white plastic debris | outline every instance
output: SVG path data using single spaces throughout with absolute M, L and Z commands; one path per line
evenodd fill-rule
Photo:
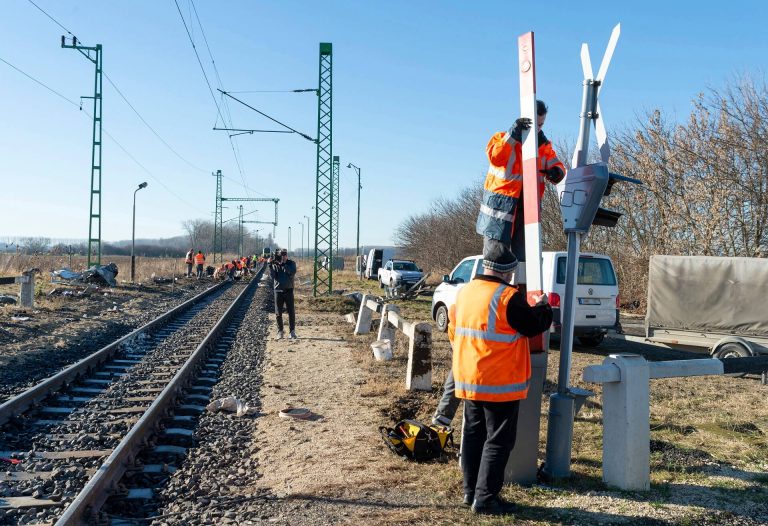
M 239 400 L 233 396 L 219 399 L 212 402 L 207 405 L 206 408 L 209 412 L 215 413 L 221 411 L 236 413 L 236 417 L 248 416 L 256 414 L 258 410 Z

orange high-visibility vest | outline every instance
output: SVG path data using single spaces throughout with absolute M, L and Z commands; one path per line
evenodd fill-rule
M 453 372 L 455 383 L 455 394 L 457 398 L 481 401 L 501 402 L 524 399 L 527 395 L 531 372 L 528 338 L 519 333 L 509 325 L 507 318 L 507 305 L 518 289 L 504 283 L 478 279 L 474 279 L 460 290 L 455 303 L 449 310 L 449 336 L 453 349 Z
M 196 264 L 200 265 L 204 264 L 205 260 L 205 256 L 201 253 L 199 253 L 195 255 L 194 259 Z
M 523 183 L 522 158 L 522 144 L 512 138 L 508 132 L 498 132 L 491 137 L 486 149 L 489 167 L 485 181 L 483 197 L 476 227 L 477 233 L 493 239 L 502 240 L 511 238 L 513 224 L 518 202 L 521 196 Z M 538 153 L 539 170 L 559 167 L 565 175 L 565 168 L 558 158 L 549 141 L 539 144 Z M 544 192 L 544 175 L 539 172 L 538 177 L 540 199 Z

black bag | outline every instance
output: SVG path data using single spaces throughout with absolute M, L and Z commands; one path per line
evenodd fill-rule
M 383 426 L 379 428 L 385 442 L 394 453 L 416 461 L 430 460 L 441 457 L 447 445 L 448 439 L 453 445 L 452 429 L 440 426 L 429 426 L 414 420 L 403 420 L 391 428 Z

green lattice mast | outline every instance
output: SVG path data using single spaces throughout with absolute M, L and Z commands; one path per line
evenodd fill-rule
M 95 47 L 83 46 L 78 43 L 77 38 L 73 36 L 71 45 L 66 45 L 66 38 L 61 36 L 61 48 L 76 49 L 95 65 L 94 97 L 80 97 L 83 98 L 93 98 L 93 116 L 91 178 L 88 248 L 88 267 L 101 264 L 101 240 L 102 166 L 102 45 L 98 43 Z
M 332 226 L 334 202 L 333 197 L 332 156 L 332 43 L 320 43 L 319 52 L 318 113 L 316 190 L 315 254 L 314 265 L 313 294 L 330 294 L 332 290 L 333 260 L 332 245 Z
M 334 258 L 340 258 L 338 239 L 339 235 L 339 214 L 340 202 L 339 189 L 340 161 L 339 156 L 333 156 L 332 175 L 333 200 L 332 223 L 332 245 Z
M 219 262 L 223 262 L 223 219 L 222 214 L 223 210 L 222 203 L 222 174 L 221 170 L 217 170 L 216 173 L 212 174 L 216 179 L 216 194 L 215 209 L 214 228 L 213 245 L 212 249 L 213 255 L 213 263 L 216 264 L 216 255 L 219 254 Z

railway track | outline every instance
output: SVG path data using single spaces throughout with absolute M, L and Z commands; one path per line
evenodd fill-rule
M 264 269 L 247 283 L 226 283 L 211 288 L 94 354 L 0 405 L 0 524 L 109 524 L 108 518 L 98 512 L 108 498 L 129 501 L 150 499 L 156 483 L 173 471 L 174 459 L 183 457 L 192 435 L 197 417 L 204 409 L 239 320 L 247 307 Z

